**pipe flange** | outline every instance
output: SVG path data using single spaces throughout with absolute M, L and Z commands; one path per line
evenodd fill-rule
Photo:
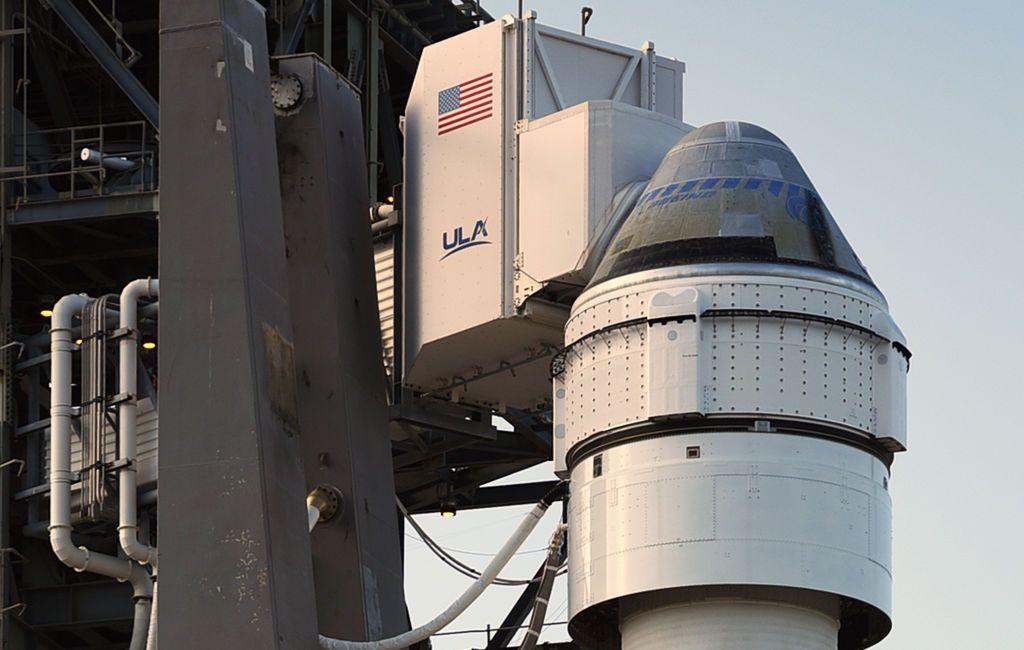
M 342 493 L 336 488 L 330 485 L 322 484 L 315 487 L 307 496 L 307 503 L 317 509 L 320 514 L 318 519 L 318 523 L 325 523 L 333 519 L 344 511 L 344 501 Z
M 303 85 L 301 80 L 296 74 L 273 74 L 270 81 L 272 102 L 275 112 L 282 115 L 286 115 L 294 111 L 299 105 L 303 98 Z

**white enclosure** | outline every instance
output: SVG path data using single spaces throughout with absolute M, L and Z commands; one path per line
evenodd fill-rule
M 569 301 L 559 297 L 579 293 L 579 273 L 588 244 L 597 233 L 618 189 L 649 177 L 667 150 L 689 129 L 682 124 L 682 63 L 654 55 L 652 43 L 635 50 L 539 25 L 532 14 L 522 22 L 509 17 L 425 48 L 405 113 L 405 229 L 404 382 L 413 388 L 459 401 L 494 408 L 530 408 L 549 403 L 548 362 L 560 344 Z

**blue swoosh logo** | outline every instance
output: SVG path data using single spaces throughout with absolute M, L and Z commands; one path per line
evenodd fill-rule
M 452 255 L 463 250 L 476 246 L 494 243 L 490 241 L 475 241 L 463 245 L 450 251 L 440 258 L 441 261 Z

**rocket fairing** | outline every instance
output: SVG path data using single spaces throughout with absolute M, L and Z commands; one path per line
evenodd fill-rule
M 906 449 L 906 378 L 910 354 L 883 298 L 790 149 L 767 129 L 741 122 L 719 122 L 693 130 L 669 151 L 606 250 L 589 285 L 574 304 L 565 332 L 565 348 L 554 365 L 555 461 L 560 474 L 570 477 L 570 630 L 576 640 L 595 647 L 656 648 L 862 649 L 880 641 L 891 628 L 891 502 L 888 490 L 893 453 Z

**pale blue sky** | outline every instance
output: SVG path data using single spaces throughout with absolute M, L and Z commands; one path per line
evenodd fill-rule
M 1024 239 L 1024 141 L 1024 3 L 1007 1 L 707 2 L 589 0 L 595 12 L 587 34 L 633 47 L 653 39 L 659 53 L 687 62 L 684 119 L 694 125 L 725 119 L 749 120 L 770 129 L 790 145 L 884 294 L 914 353 L 910 378 L 910 450 L 895 459 L 892 484 L 895 518 L 895 629 L 877 648 L 888 650 L 996 650 L 1024 648 L 1024 426 L 1015 409 L 1024 398 L 1024 291 L 1021 286 Z M 466 581 L 426 554 L 421 544 L 408 539 L 408 597 L 416 624 L 434 616 L 466 586 Z M 444 545 L 483 553 L 495 551 L 514 526 L 516 509 L 462 514 L 453 520 L 423 519 Z M 499 623 L 519 592 L 496 587 L 449 629 L 464 629 Z M 580 2 L 527 1 L 545 23 L 576 31 Z M 438 649 L 483 647 L 484 634 L 435 639 Z M 507 574 L 527 577 L 543 557 L 538 553 L 520 556 Z M 495 16 L 515 10 L 515 2 L 482 1 Z M 524 548 L 541 548 L 555 523 L 551 521 Z M 564 586 L 555 592 L 549 613 L 558 613 L 564 601 Z M 563 626 L 544 636 L 565 639 Z M 482 567 L 487 557 L 462 556 Z

